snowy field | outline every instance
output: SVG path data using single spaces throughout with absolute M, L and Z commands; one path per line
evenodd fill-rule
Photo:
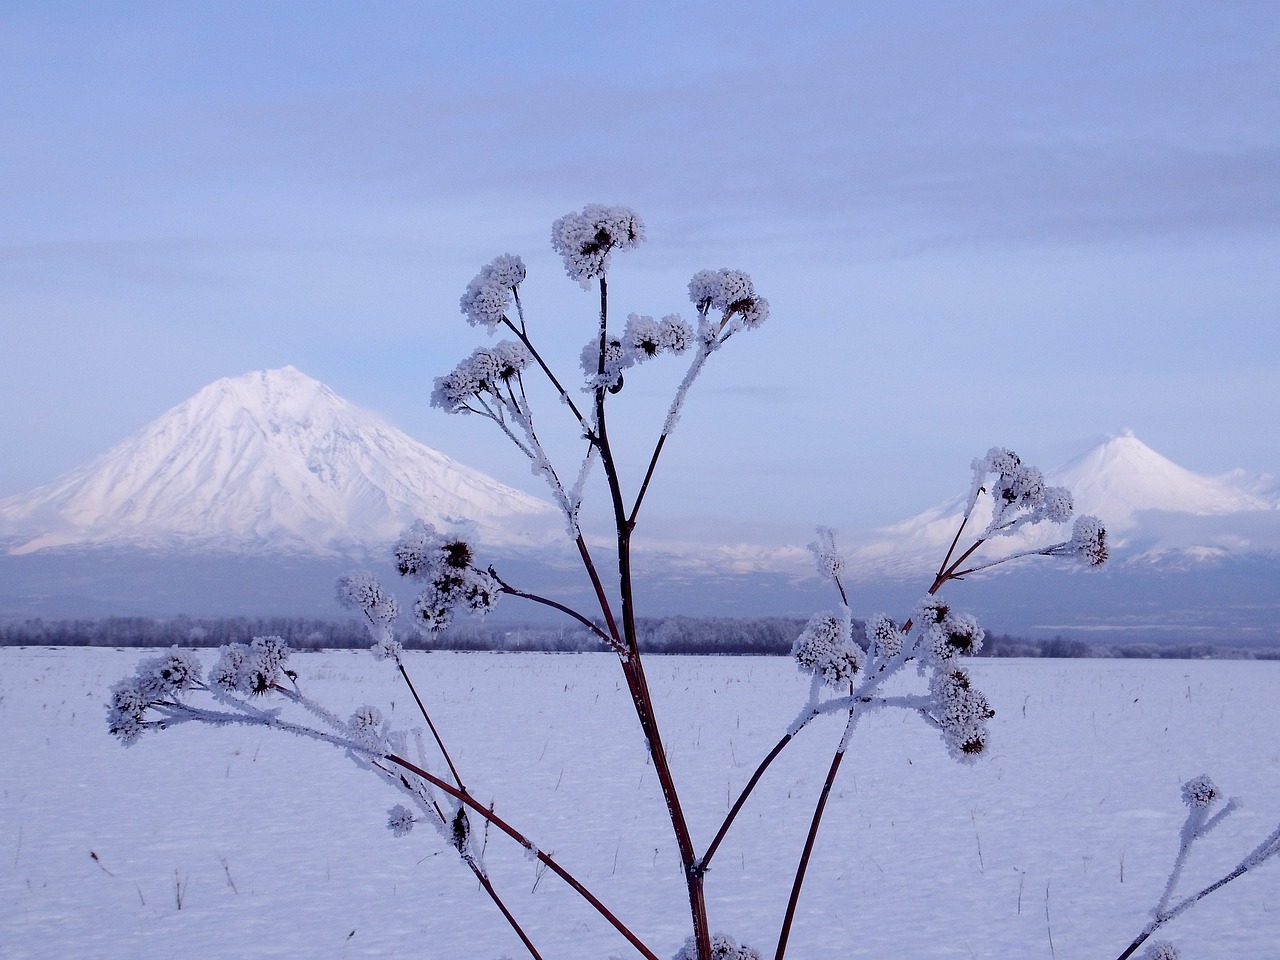
M 1113 960 L 1136 933 L 1162 889 L 1183 820 L 1180 783 L 1203 772 L 1247 804 L 1201 844 L 1186 871 L 1184 889 L 1201 886 L 1227 870 L 1280 821 L 1280 738 L 1277 733 L 1280 662 L 975 661 L 971 673 L 995 706 L 992 756 L 969 768 L 949 761 L 938 736 L 913 717 L 885 712 L 863 723 L 837 782 L 787 955 L 800 960 L 967 958 Z M 127 751 L 105 732 L 108 688 L 148 653 L 136 651 L 0 648 L 0 958 L 475 958 L 520 957 L 521 948 L 455 855 L 427 828 L 397 840 L 385 827 L 386 810 L 400 799 L 331 747 L 259 730 L 184 727 L 148 737 Z M 687 934 L 685 896 L 660 796 L 614 659 L 603 655 L 408 654 L 408 662 L 472 789 L 574 872 L 664 957 L 674 953 Z M 794 715 L 808 686 L 788 660 L 653 657 L 649 669 L 673 763 L 696 837 L 705 846 L 733 795 Z M 713 925 L 771 956 L 801 838 L 842 723 L 830 718 L 807 728 L 775 765 L 719 853 L 708 878 Z M 548 960 L 595 960 L 636 955 L 552 875 L 541 876 L 513 845 L 493 835 L 486 850 L 492 876 Z M 1280 863 L 1271 862 L 1220 891 L 1157 935 L 1175 941 L 1185 960 L 1280 956 Z M 392 669 L 364 652 L 295 655 L 300 684 L 343 716 L 364 703 L 380 704 L 405 721 L 411 704 Z

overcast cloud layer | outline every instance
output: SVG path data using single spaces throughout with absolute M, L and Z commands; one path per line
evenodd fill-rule
M 1202 472 L 1280 469 L 1280 13 L 1274 3 L 1153 3 L 673 4 L 43 3 L 0 7 L 0 406 L 0 496 L 26 490 L 89 458 L 215 378 L 291 363 L 442 451 L 537 493 L 536 481 L 484 425 L 427 409 L 430 382 L 484 339 L 458 315 L 457 298 L 480 264 L 508 250 L 529 261 L 526 301 L 536 336 L 568 368 L 591 331 L 594 301 L 565 278 L 547 243 L 551 220 L 588 202 L 631 204 L 649 221 L 649 243 L 617 260 L 610 289 L 620 313 L 687 311 L 683 285 L 699 267 L 746 268 L 774 307 L 770 322 L 717 357 L 673 440 L 651 508 L 713 538 L 805 538 L 815 521 L 853 528 L 892 521 L 965 488 L 969 458 L 1001 443 L 1050 468 L 1108 432 L 1126 428 L 1185 467 Z M 625 424 L 649 439 L 672 375 L 636 376 L 618 400 L 638 411 Z

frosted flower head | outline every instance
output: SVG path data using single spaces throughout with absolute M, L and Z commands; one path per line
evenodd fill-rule
M 1070 544 L 1076 556 L 1087 566 L 1100 566 L 1107 561 L 1109 554 L 1105 527 L 1098 517 L 1090 515 L 1078 517 L 1074 525 Z
M 533 356 L 526 346 L 519 341 L 503 340 L 494 345 L 489 351 L 495 365 L 495 374 L 498 380 L 506 382 L 519 376 L 524 369 L 533 361 Z
M 589 204 L 579 213 L 570 213 L 556 220 L 552 227 L 552 247 L 562 256 L 568 276 L 577 281 L 586 289 L 593 278 L 604 276 L 608 269 L 612 251 L 630 249 L 643 241 L 645 234 L 644 223 L 634 211 L 626 207 Z
M 981 649 L 985 634 L 973 615 L 955 613 L 949 605 L 938 597 L 927 597 L 917 606 L 914 618 L 921 626 L 922 634 L 916 646 L 924 660 L 944 662 L 959 656 L 974 655 Z
M 338 602 L 345 608 L 359 611 L 367 616 L 374 624 L 387 624 L 395 620 L 398 615 L 399 609 L 397 599 L 385 590 L 376 575 L 370 572 L 356 572 L 339 578 L 336 582 L 336 594 Z
M 107 718 L 109 732 L 120 739 L 123 745 L 129 746 L 136 742 L 147 725 L 143 718 L 145 713 L 153 700 L 137 676 L 124 678 L 113 687 L 108 707 Z
M 963 670 L 953 667 L 936 670 L 931 680 L 930 687 L 931 705 L 928 712 L 939 728 L 949 752 L 958 760 L 971 761 L 986 751 L 988 740 L 986 724 L 995 714 L 983 694 L 975 689 L 968 674 Z
M 460 299 L 460 310 L 472 325 L 485 327 L 491 334 L 504 319 L 512 301 L 512 292 L 525 277 L 525 266 L 519 257 L 505 253 L 481 269 L 480 273 L 471 281 Z
M 761 960 L 760 953 L 747 945 L 738 943 L 734 938 L 722 933 L 717 933 L 711 936 L 711 960 Z M 697 960 L 696 938 L 689 937 L 681 948 L 671 960 Z
M 600 388 L 607 388 L 616 393 L 621 387 L 623 371 L 634 363 L 634 356 L 627 351 L 621 339 L 614 337 L 605 339 L 603 365 L 601 361 L 599 337 L 593 337 L 583 348 L 580 354 L 580 365 L 586 377 L 585 389 L 591 391 Z
M 389 630 L 372 645 L 371 650 L 376 660 L 382 660 L 391 659 L 399 662 L 403 649 L 402 644 L 391 635 Z
M 845 566 L 845 560 L 835 543 L 835 531 L 829 527 L 821 526 L 817 528 L 817 540 L 809 545 L 809 550 L 814 554 L 818 571 L 821 576 L 831 579 L 837 579 L 843 571 Z
M 352 715 L 348 723 L 353 729 L 361 731 L 375 730 L 383 723 L 383 715 L 377 707 L 366 704 L 357 709 Z
M 1181 792 L 1183 801 L 1190 809 L 1208 808 L 1218 799 L 1219 794 L 1215 784 L 1208 775 L 1201 775 L 1190 780 L 1183 785 Z
M 199 684 L 201 669 L 199 662 L 191 652 L 175 649 L 162 655 L 145 660 L 138 665 L 136 674 L 139 685 L 155 701 Z
M 743 271 L 724 268 L 717 270 L 703 270 L 694 275 L 688 286 L 690 299 L 697 309 L 701 320 L 699 332 L 706 343 L 718 342 L 725 331 L 731 332 L 740 327 L 751 329 L 759 326 L 769 316 L 769 306 L 766 300 L 756 295 L 751 277 Z M 720 315 L 717 319 L 711 316 L 711 311 L 719 311 Z
M 1096 567 L 1105 563 L 1109 556 L 1109 551 L 1105 527 L 1096 516 L 1086 515 L 1076 519 L 1070 540 L 1047 547 L 1040 551 L 1043 555 L 1072 558 L 1089 567 Z
M 897 656 L 904 646 L 905 638 L 895 622 L 886 615 L 878 614 L 867 619 L 864 626 L 865 633 L 872 655 L 882 659 L 887 659 Z
M 398 571 L 401 576 L 414 577 L 431 566 L 443 539 L 432 525 L 418 518 L 398 539 L 393 549 Z
M 826 613 L 813 616 L 793 644 L 792 655 L 803 672 L 821 676 L 826 683 L 835 686 L 851 683 L 862 665 L 863 651 L 851 640 L 847 618 L 836 614 Z
M 1140 960 L 1179 960 L 1180 954 L 1172 942 L 1168 941 L 1158 941 L 1149 945 Z
M 969 499 L 969 510 L 973 507 L 979 494 L 985 489 L 991 495 L 993 502 L 992 520 L 984 532 L 985 537 L 1008 535 L 1023 525 L 1041 522 L 1065 523 L 1071 517 L 1074 507 L 1071 493 L 1063 487 L 1048 487 L 1040 470 L 1024 463 L 1009 449 L 992 447 L 985 456 L 972 461 L 974 476 Z M 995 478 L 987 485 L 986 478 L 993 473 Z
M 402 837 L 411 832 L 417 820 L 403 804 L 397 804 L 388 810 L 388 820 L 387 825 L 395 837 Z
M 282 638 L 275 636 L 255 637 L 250 645 L 235 643 L 221 647 L 221 656 L 209 672 L 209 684 L 227 692 L 255 695 L 263 694 L 279 683 L 284 672 L 283 665 L 291 652 Z

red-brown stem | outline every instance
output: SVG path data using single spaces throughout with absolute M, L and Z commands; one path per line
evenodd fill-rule
M 950 559 L 956 547 L 969 518 L 969 513 L 966 513 L 962 520 L 943 560 L 938 571 L 937 577 L 940 578 L 950 562 Z
M 532 957 L 536 960 L 542 960 L 541 956 L 518 921 L 511 913 L 501 898 L 493 887 L 492 883 L 478 865 L 468 860 L 469 865 L 480 883 L 513 930 L 520 939 Z
M 504 315 L 503 320 L 506 324 L 525 346 L 562 399 L 585 430 L 587 423 L 571 397 L 565 390 L 529 339 L 523 327 L 518 328 Z
M 425 706 L 403 664 L 397 656 L 397 667 L 411 692 L 417 704 L 419 709 L 431 732 L 439 749 L 447 764 L 456 784 L 460 789 L 465 791 L 465 787 L 436 727 L 431 719 Z
M 620 920 L 579 881 L 548 854 L 540 850 L 527 838 L 498 815 L 465 792 L 407 760 L 394 754 L 386 754 L 383 758 L 429 783 L 473 810 L 499 830 L 535 854 L 536 858 L 571 887 L 648 960 L 660 959 Z
M 625 649 L 615 640 L 584 615 L 557 601 L 524 591 L 509 585 L 490 566 L 489 573 L 500 585 L 503 592 L 524 599 L 553 608 L 579 622 L 620 655 L 625 653 Z
M 617 641 L 621 642 L 621 637 L 606 593 L 594 563 L 591 557 L 583 536 L 579 533 L 575 541 L 579 551 L 582 561 L 590 579 L 610 635 Z
M 634 526 L 639 511 L 647 491 L 661 453 L 668 435 L 664 432 L 659 438 L 657 442 L 628 520 L 629 525 Z
M 665 752 L 637 641 L 630 550 L 630 540 L 636 517 L 627 513 L 618 472 L 608 438 L 605 413 L 606 389 L 600 386 L 595 391 L 596 439 L 609 489 L 617 533 L 619 586 L 622 611 L 622 641 L 627 653 L 620 657 L 642 733 L 648 746 L 657 778 L 665 800 L 685 875 L 698 960 L 711 960 L 709 927 L 707 917 L 703 871 L 697 867 L 692 839 Z M 598 371 L 603 375 L 607 333 L 608 302 L 606 277 L 600 279 L 600 335 Z
M 705 871 L 714 855 L 749 796 L 766 770 L 791 740 L 795 734 L 786 733 L 759 765 L 726 816 L 719 830 L 698 863 L 699 867 Z
M 807 837 L 797 869 L 783 922 L 775 955 L 775 960 L 783 960 L 797 904 L 826 803 L 845 752 L 843 739 L 834 756 L 813 815 Z

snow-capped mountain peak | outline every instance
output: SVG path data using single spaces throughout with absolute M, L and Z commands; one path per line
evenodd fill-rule
M 1108 438 L 1044 476 L 1047 484 L 1065 487 L 1073 493 L 1076 515 L 1096 515 L 1105 522 L 1116 559 L 1184 562 L 1216 559 L 1231 555 L 1272 554 L 1280 550 L 1280 502 L 1269 479 L 1237 471 L 1213 477 L 1187 470 L 1147 446 L 1129 430 Z M 959 495 L 906 520 L 874 532 L 854 552 L 851 565 L 868 573 L 889 572 L 915 576 L 937 566 L 957 530 L 967 499 Z M 1068 539 L 1071 527 L 1039 524 L 987 544 L 982 550 L 992 557 Z M 972 530 L 982 530 L 990 520 L 990 502 L 981 497 L 968 526 Z
M 72 544 L 210 547 L 316 553 L 361 548 L 382 549 L 418 516 L 442 527 L 469 531 L 476 538 L 495 547 L 546 543 L 557 526 L 555 509 L 548 503 L 504 485 L 421 444 L 290 366 L 216 380 L 95 460 L 29 493 L 0 501 L 0 537 L 15 554 Z
M 1103 516 L 1113 531 L 1129 530 L 1136 526 L 1139 512 L 1155 510 L 1203 516 L 1269 509 L 1274 505 L 1264 497 L 1247 489 L 1244 474 L 1210 477 L 1187 470 L 1153 450 L 1128 430 L 1109 438 L 1050 473 L 1047 478 L 1051 483 L 1067 487 L 1074 495 L 1078 512 Z

